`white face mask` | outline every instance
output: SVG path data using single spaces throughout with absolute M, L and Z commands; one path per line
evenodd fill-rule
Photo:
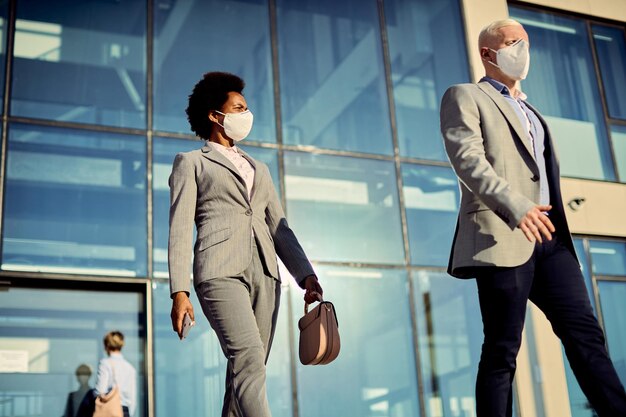
M 218 113 L 224 115 L 223 125 L 220 124 L 224 129 L 226 135 L 235 142 L 238 142 L 246 138 L 250 132 L 253 124 L 253 115 L 248 109 L 247 111 L 235 113 L 224 113 L 216 111 Z
M 521 39 L 510 45 L 496 51 L 490 48 L 490 50 L 496 53 L 496 60 L 497 64 L 490 61 L 488 62 L 501 70 L 506 75 L 515 80 L 521 80 L 525 79 L 528 73 L 530 64 L 529 45 L 527 41 Z

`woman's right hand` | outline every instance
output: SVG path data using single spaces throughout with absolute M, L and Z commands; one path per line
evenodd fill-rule
M 182 291 L 174 294 L 172 302 L 171 316 L 172 326 L 173 330 L 178 334 L 179 338 L 183 339 L 182 338 L 183 325 L 183 321 L 185 313 L 188 313 L 192 321 L 195 321 L 193 307 L 186 292 Z

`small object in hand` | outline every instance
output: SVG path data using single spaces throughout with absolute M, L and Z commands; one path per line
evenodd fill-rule
M 185 313 L 185 315 L 183 321 L 182 335 L 181 340 L 185 339 L 187 336 L 190 330 L 195 324 L 195 322 L 191 320 L 191 319 L 188 313 Z

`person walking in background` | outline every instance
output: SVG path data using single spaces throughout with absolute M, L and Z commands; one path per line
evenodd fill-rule
M 124 417 L 129 417 L 134 415 L 137 401 L 136 396 L 136 370 L 122 355 L 121 351 L 124 345 L 124 335 L 118 331 L 111 331 L 105 335 L 103 342 L 107 357 L 100 360 L 98 368 L 95 390 L 96 396 L 107 394 L 116 384 L 119 390 Z
M 253 117 L 242 94 L 245 82 L 236 75 L 222 72 L 209 72 L 195 85 L 186 111 L 191 128 L 205 143 L 201 149 L 176 155 L 169 181 L 171 197 L 168 257 L 172 303 L 171 316 L 173 329 L 182 338 L 182 324 L 186 313 L 194 320 L 194 311 L 189 299 L 193 228 L 195 222 L 197 236 L 194 249 L 193 282 L 203 311 L 220 342 L 222 350 L 228 361 L 222 417 L 267 417 L 271 415 L 266 394 L 266 362 L 270 351 L 278 313 L 281 289 L 276 256 L 280 257 L 290 273 L 306 291 L 305 300 L 309 303 L 321 298 L 322 289 L 310 263 L 287 222 L 267 166 L 251 157 L 235 145 L 248 135 L 252 127 Z
M 546 315 L 564 346 L 569 362 L 583 391 L 600 417 L 626 417 L 626 394 L 606 350 L 604 335 L 593 312 L 567 224 L 561 195 L 558 163 L 548 126 L 538 111 L 530 105 L 519 87 L 519 81 L 525 78 L 530 66 L 528 35 L 521 24 L 511 19 L 490 23 L 479 35 L 479 51 L 486 74 L 477 84 L 454 85 L 445 92 L 441 104 L 441 129 L 447 154 L 460 182 L 461 202 L 448 270 L 451 275 L 461 278 L 476 277 L 484 331 L 484 337 L 476 384 L 477 417 L 512 415 L 512 385 L 528 300 L 536 304 Z

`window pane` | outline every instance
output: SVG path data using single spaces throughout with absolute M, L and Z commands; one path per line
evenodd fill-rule
M 288 218 L 290 223 L 309 257 L 316 260 L 379 263 L 405 263 L 394 165 L 392 162 L 294 152 L 286 152 L 285 157 L 285 180 Z
M 426 159 L 446 160 L 439 127 L 439 101 L 444 92 L 450 85 L 469 81 L 467 56 L 458 0 L 431 1 L 427 0 L 385 0 L 385 13 L 388 35 L 398 135 L 401 154 L 407 156 Z
M 44 2 L 33 0 L 18 0 L 14 56 L 12 114 L 20 116 L 128 127 L 145 127 L 145 52 L 146 8 L 145 1 L 133 0 L 118 2 L 60 0 L 52 2 Z
M 348 268 L 317 265 L 316 269 L 328 300 L 335 305 L 339 326 L 342 349 L 336 361 L 327 366 L 297 367 L 299 416 L 303 417 L 324 416 L 395 417 L 419 417 L 414 346 L 412 342 L 411 319 L 406 275 L 405 271 Z M 301 292 L 293 292 L 292 300 L 294 307 L 294 327 L 303 313 L 303 302 Z M 297 339 L 294 348 L 297 352 Z
M 155 397 L 157 417 L 180 416 L 220 416 L 224 393 L 224 383 L 226 371 L 226 361 L 217 338 L 204 315 L 195 295 L 190 296 L 196 317 L 196 326 L 192 328 L 187 339 L 180 341 L 172 329 L 169 315 L 171 307 L 168 281 L 154 282 L 155 354 Z M 279 417 L 288 417 L 292 415 L 289 351 L 287 313 L 287 289 L 283 287 L 283 305 L 280 311 L 275 335 L 267 368 L 267 382 L 268 396 L 272 415 Z
M 432 417 L 452 415 L 473 415 L 475 408 L 475 398 L 474 389 L 482 342 L 482 323 L 475 282 L 471 280 L 462 280 L 454 279 L 441 272 L 416 271 L 412 274 L 418 331 L 419 348 L 422 371 L 422 383 L 427 414 Z
M 22 125 L 13 125 L 9 133 L 2 269 L 135 276 L 146 276 L 146 202 L 145 141 L 143 137 Z
M 565 366 L 565 371 L 568 389 L 570 406 L 572 411 L 572 417 L 594 417 L 595 413 L 591 410 L 590 405 L 586 397 L 582 391 L 566 358 L 564 349 L 562 349 Z M 591 270 L 588 265 L 587 258 L 583 244 L 583 240 L 579 239 L 574 239 L 575 248 L 581 265 L 592 307 L 597 316 L 597 310 L 592 286 L 591 275 Z M 591 247 L 592 257 L 595 264 L 597 256 L 593 254 L 598 250 Z M 597 245 L 598 241 L 590 241 L 590 246 Z M 604 303 L 602 307 L 604 310 Z
M 0 389 L 2 396 L 0 403 L 0 416 L 59 416 L 64 414 L 69 394 L 81 390 L 74 371 L 82 364 L 88 365 L 93 372 L 88 382 L 90 388 L 94 388 L 99 360 L 105 356 L 102 342 L 104 334 L 113 330 L 120 330 L 125 335 L 125 345 L 121 353 L 137 370 L 137 410 L 133 417 L 142 417 L 146 415 L 144 389 L 146 376 L 144 372 L 145 328 L 144 296 L 136 293 L 50 289 L 11 288 L 7 291 L 0 291 L 0 354 L 2 358 Z M 82 392 L 75 394 L 80 399 Z
M 618 374 L 623 384 L 626 384 L 626 306 L 623 301 L 626 300 L 626 281 L 622 282 L 612 282 L 598 280 L 598 287 L 602 312 L 604 328 L 606 335 L 608 349 Z
M 285 143 L 295 145 L 312 145 L 317 147 L 373 153 L 392 154 L 392 145 L 379 24 L 376 0 L 347 0 L 339 2 L 332 0 L 303 0 L 299 1 L 277 0 L 278 16 L 278 30 L 283 128 Z
M 6 48 L 6 41 L 8 21 L 7 20 L 7 12 L 9 1 L 0 1 L 0 82 L 2 85 L 0 88 L 0 99 L 3 103 L 4 92 L 5 70 Z M 0 104 L 0 111 L 2 108 L 4 104 Z
M 607 241 L 589 240 L 591 256 L 592 258 L 593 273 L 596 275 L 615 275 L 626 276 L 626 242 L 613 242 Z
M 615 176 L 609 150 L 600 96 L 585 21 L 567 18 L 545 13 L 510 7 L 510 16 L 523 24 L 530 37 L 531 47 L 531 68 L 527 79 L 522 82 L 522 87 L 532 104 L 544 115 L 556 144 L 559 156 L 562 175 L 584 178 L 614 180 Z
M 616 160 L 617 168 L 618 173 L 620 181 L 626 183 L 626 126 L 613 125 L 611 128 L 611 133 L 614 155 Z
M 449 168 L 433 167 L 411 164 L 403 164 L 402 169 L 404 198 L 405 202 L 410 245 L 411 265 L 437 266 L 447 267 L 451 244 L 454 234 L 458 209 L 459 191 L 457 180 L 453 171 Z
M 610 117 L 626 119 L 626 98 L 623 93 L 626 89 L 626 44 L 624 30 L 612 27 L 608 27 L 600 25 L 593 25 L 592 30 L 600 67 L 600 72 L 602 77 L 606 99 Z
M 168 259 L 167 255 L 169 231 L 169 209 L 170 201 L 168 180 L 171 173 L 173 161 L 177 153 L 190 151 L 201 148 L 204 142 L 200 141 L 181 140 L 156 137 L 153 143 L 153 258 L 154 277 L 159 277 L 168 278 Z
M 249 107 L 254 114 L 254 127 L 250 135 L 252 141 L 275 142 L 275 121 L 268 8 L 267 0 L 240 1 L 226 0 L 209 0 L 205 1 L 173 1 L 159 2 L 155 10 L 155 50 L 154 57 L 155 79 L 155 108 L 154 125 L 156 129 L 179 132 L 190 132 L 185 113 L 188 97 L 195 83 L 201 79 L 203 73 L 216 70 L 232 72 L 243 78 L 247 84 L 244 93 Z

